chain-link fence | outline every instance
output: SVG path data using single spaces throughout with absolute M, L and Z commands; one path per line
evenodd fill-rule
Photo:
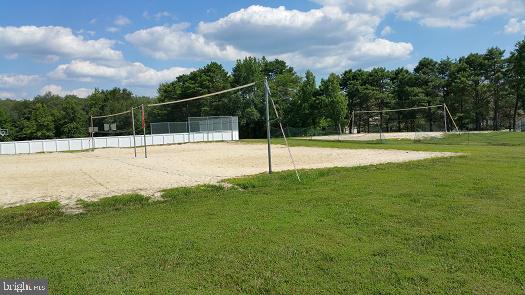
M 215 116 L 211 117 L 189 117 L 187 122 L 161 122 L 151 123 L 150 126 L 151 134 L 159 134 L 182 133 L 196 133 L 218 131 L 238 131 L 238 118 L 234 116 Z
M 189 117 L 188 122 L 189 132 L 199 132 L 222 131 L 238 131 L 238 118 L 233 116 L 214 116 L 212 117 Z
M 151 134 L 160 134 L 181 133 L 188 133 L 188 122 L 158 122 L 156 123 L 152 123 L 150 124 L 150 128 Z
M 525 132 L 525 117 L 524 117 L 517 119 L 516 124 L 516 126 L 515 131 L 520 132 Z

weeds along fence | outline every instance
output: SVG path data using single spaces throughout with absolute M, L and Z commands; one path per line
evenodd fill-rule
M 213 141 L 234 141 L 239 140 L 238 121 L 238 117 L 218 117 L 200 118 L 189 118 L 188 122 L 181 122 L 189 126 L 196 126 L 188 129 L 170 129 L 169 132 L 157 133 L 153 133 L 145 136 L 141 135 L 135 135 L 135 142 L 137 146 L 144 146 L 144 141 L 149 145 L 161 145 Z M 62 152 L 88 150 L 94 148 L 133 148 L 133 135 L 125 135 L 123 136 L 114 136 L 94 137 L 92 142 L 90 137 L 82 138 L 50 139 L 40 140 L 22 141 L 0 142 L 0 155 L 32 154 L 37 153 Z M 218 122 L 228 121 L 228 124 L 221 124 L 219 129 Z M 159 127 L 157 131 L 165 130 Z

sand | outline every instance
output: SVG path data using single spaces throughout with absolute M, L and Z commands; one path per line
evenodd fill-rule
M 153 196 L 163 189 L 176 187 L 219 182 L 227 178 L 264 173 L 267 169 L 267 147 L 263 144 L 231 143 L 220 143 L 200 143 L 177 145 L 148 147 L 148 159 L 143 158 L 143 150 L 139 148 L 139 158 L 133 158 L 133 149 L 100 149 L 93 152 L 59 153 L 7 156 L 0 156 L 0 207 L 12 206 L 31 202 L 57 200 L 65 204 L 74 204 L 77 199 L 96 199 L 102 197 L 135 192 Z M 454 155 L 451 153 L 421 152 L 392 150 L 344 149 L 293 147 L 292 152 L 299 168 L 344 167 L 416 160 Z M 273 145 L 273 165 L 274 171 L 293 169 L 285 146 Z

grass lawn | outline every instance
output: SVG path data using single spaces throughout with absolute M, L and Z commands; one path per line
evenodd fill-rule
M 463 152 L 462 156 L 403 163 L 351 168 L 336 168 L 301 171 L 303 182 L 298 184 L 292 171 L 229 180 L 238 187 L 204 186 L 166 190 L 165 201 L 152 202 L 140 195 L 125 195 L 82 204 L 87 212 L 77 215 L 63 215 L 57 203 L 43 203 L 0 210 L 0 278 L 48 278 L 51 293 L 105 294 L 120 293 L 170 294 L 179 293 L 290 293 L 297 294 L 342 293 L 410 294 L 414 293 L 525 294 L 525 133 L 488 133 L 490 134 L 451 135 L 443 139 L 420 141 L 390 141 L 386 143 L 336 142 L 292 140 L 292 145 L 350 148 L 387 148 L 413 150 Z

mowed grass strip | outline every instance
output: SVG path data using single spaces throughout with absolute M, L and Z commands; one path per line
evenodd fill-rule
M 210 186 L 170 189 L 164 193 L 165 200 L 152 202 L 141 196 L 127 195 L 84 204 L 87 213 L 68 217 L 56 212 L 56 204 L 42 204 L 1 210 L 0 278 L 48 278 L 52 293 L 104 294 L 113 293 L 214 293 L 342 293 L 446 293 L 517 294 L 525 291 L 525 134 L 477 134 L 467 142 L 459 137 L 418 142 L 390 141 L 385 144 L 344 142 L 324 142 L 293 140 L 291 144 L 343 148 L 389 148 L 462 152 L 462 156 L 404 163 L 350 168 L 336 168 L 301 171 L 303 182 L 298 183 L 292 171 L 230 180 L 232 187 Z M 35 206 L 43 207 L 35 217 L 25 212 Z

